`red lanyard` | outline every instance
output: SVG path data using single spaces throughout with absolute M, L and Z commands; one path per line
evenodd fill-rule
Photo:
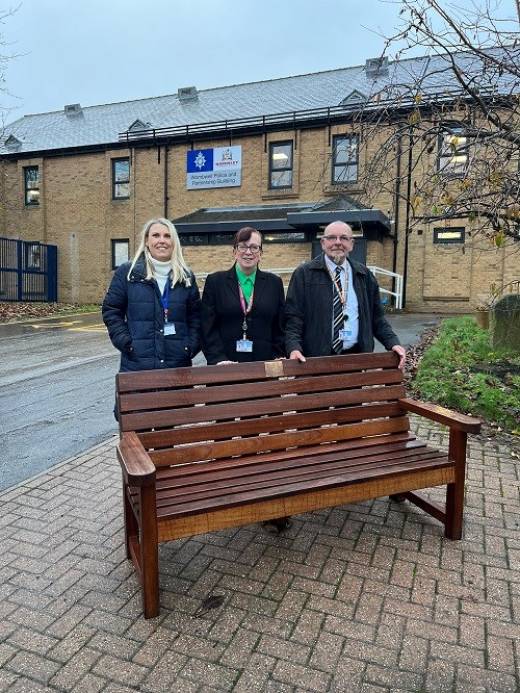
M 241 286 L 239 285 L 239 295 L 242 311 L 244 315 L 243 323 L 242 324 L 243 336 L 244 340 L 246 338 L 247 324 L 247 316 L 251 311 L 253 305 L 254 291 L 254 287 L 250 297 L 249 303 L 247 303 Z
M 248 315 L 251 311 L 253 304 L 254 292 L 254 288 L 253 288 L 248 304 L 246 301 L 242 288 L 239 283 L 239 293 L 240 301 L 242 309 L 244 316 Z
M 329 270 L 328 270 L 331 279 L 334 285 L 340 299 L 342 306 L 344 306 L 346 302 L 347 298 L 347 294 L 342 287 L 340 281 L 339 285 L 334 274 Z M 345 285 L 347 288 L 347 276 L 345 276 Z

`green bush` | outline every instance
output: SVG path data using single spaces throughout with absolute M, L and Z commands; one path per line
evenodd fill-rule
M 423 399 L 435 402 L 463 412 L 478 415 L 516 432 L 520 419 L 520 356 L 507 352 L 497 352 L 492 349 L 488 332 L 481 329 L 471 317 L 461 317 L 446 320 L 443 324 L 436 340 L 423 356 L 413 384 L 416 394 Z

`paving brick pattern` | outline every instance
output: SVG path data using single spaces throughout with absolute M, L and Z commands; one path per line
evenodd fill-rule
M 507 447 L 479 440 L 470 441 L 464 541 L 445 541 L 439 524 L 411 505 L 391 503 L 387 498 L 296 517 L 288 533 L 275 537 L 256 525 L 169 543 L 160 547 L 161 615 L 147 622 L 141 616 L 140 592 L 136 576 L 124 556 L 120 474 L 112 440 L 2 494 L 0 522 L 0 691 L 71 691 L 75 693 L 262 691 L 273 693 L 307 691 L 513 693 L 520 690 L 520 542 L 519 461 Z M 446 449 L 446 430 L 414 420 L 420 436 Z M 200 605 L 210 593 L 224 596 L 223 606 L 204 612 Z M 432 488 L 428 495 L 442 501 L 442 491 Z

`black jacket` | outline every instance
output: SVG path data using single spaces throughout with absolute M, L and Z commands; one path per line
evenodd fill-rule
M 213 273 L 207 277 L 202 298 L 202 348 L 209 365 L 225 360 L 237 361 L 241 362 L 272 359 L 284 355 L 283 326 L 284 302 L 284 293 L 282 281 L 279 276 L 257 269 L 254 292 L 253 307 L 247 318 L 247 338 L 253 341 L 253 353 L 236 352 L 236 341 L 242 338 L 243 313 L 239 296 L 239 285 L 234 265 L 230 270 Z
M 194 276 L 191 277 L 191 286 L 176 284 L 169 292 L 169 308 L 171 319 L 175 323 L 176 334 L 164 336 L 164 314 L 159 288 L 155 280 L 147 280 L 144 262 L 144 257 L 140 257 L 129 280 L 127 277 L 131 263 L 124 263 L 116 270 L 102 305 L 102 316 L 107 327 L 112 344 L 121 352 L 121 371 L 130 371 L 187 366 L 191 366 L 191 358 L 197 354 L 200 349 L 200 295 Z
M 288 289 L 286 305 L 286 350 L 288 355 L 294 350 L 300 350 L 306 357 L 331 355 L 333 285 L 322 254 L 297 268 L 292 275 Z M 379 289 L 376 279 L 367 267 L 353 260 L 348 259 L 353 271 L 353 283 L 359 305 L 359 332 L 357 345 L 361 352 L 372 352 L 374 348 L 374 336 L 389 350 L 400 342 L 385 317 L 380 300 Z

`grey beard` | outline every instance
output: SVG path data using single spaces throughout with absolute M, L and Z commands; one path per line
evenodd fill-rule
M 331 256 L 334 263 L 338 265 L 342 265 L 346 257 L 344 253 L 337 253 Z

